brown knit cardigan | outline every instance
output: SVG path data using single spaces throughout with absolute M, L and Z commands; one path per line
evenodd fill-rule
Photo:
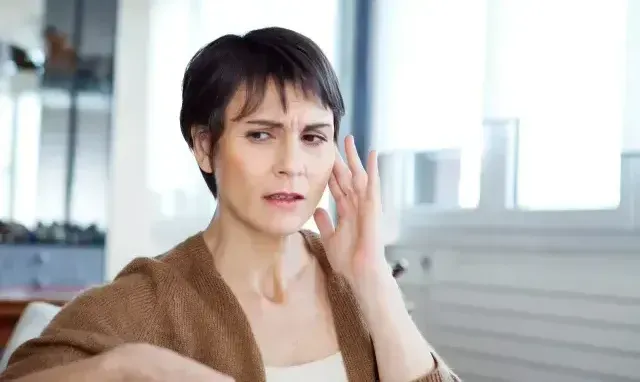
M 197 234 L 158 258 L 138 258 L 131 262 L 112 283 L 87 291 L 68 304 L 54 319 L 39 338 L 29 341 L 16 350 L 7 369 L 0 377 L 0 381 L 7 381 L 38 371 L 97 355 L 125 343 L 144 342 L 171 349 L 233 377 L 239 382 L 265 382 L 265 371 L 260 352 L 247 319 L 234 295 L 215 268 L 214 262 L 201 234 Z M 319 237 L 305 230 L 304 235 L 310 251 L 316 255 L 327 275 L 327 286 L 340 346 L 349 380 L 353 382 L 374 382 L 377 376 L 373 345 L 354 296 L 344 279 L 331 270 Z M 452 377 L 442 370 L 436 370 L 417 381 L 422 382 L 440 382 L 448 380 Z

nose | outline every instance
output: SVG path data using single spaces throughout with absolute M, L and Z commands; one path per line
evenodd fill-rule
M 288 134 L 287 138 L 280 141 L 280 145 L 278 147 L 277 159 L 275 165 L 275 171 L 278 176 L 296 176 L 304 174 L 305 169 L 303 157 L 303 148 L 297 137 L 293 134 Z

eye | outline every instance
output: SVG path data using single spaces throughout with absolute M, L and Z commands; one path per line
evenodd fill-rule
M 256 142 L 262 142 L 267 140 L 271 138 L 271 136 L 269 133 L 262 131 L 254 131 L 252 132 L 248 132 L 246 136 L 249 139 Z
M 302 138 L 305 142 L 311 145 L 319 145 L 326 141 L 326 139 L 324 136 L 316 134 L 304 134 Z

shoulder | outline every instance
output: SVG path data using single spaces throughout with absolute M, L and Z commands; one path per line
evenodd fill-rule
M 177 308 L 176 301 L 191 293 L 192 285 L 191 276 L 198 267 L 199 258 L 190 252 L 192 244 L 196 250 L 200 245 L 196 236 L 187 240 L 165 254 L 154 258 L 137 258 L 127 265 L 112 282 L 86 291 L 64 306 L 39 337 L 26 342 L 17 349 L 12 355 L 8 369 L 0 376 L 0 380 L 16 378 L 40 370 L 73 362 L 105 352 L 125 343 L 144 342 L 162 345 L 173 338 L 165 336 L 167 319 L 173 316 L 182 316 L 175 312 Z
M 86 290 L 64 306 L 42 334 L 52 334 L 67 330 L 99 333 L 115 340 L 126 342 L 134 340 L 143 340 L 148 327 L 143 324 L 153 318 L 157 314 L 160 298 L 167 287 L 167 282 L 170 277 L 170 270 L 158 260 L 150 258 L 137 258 L 127 265 L 113 281 L 104 285 Z
M 128 341 L 137 340 L 145 340 L 145 333 L 149 333 L 153 323 L 164 311 L 162 302 L 174 293 L 178 293 L 189 278 L 188 273 L 192 259 L 182 243 L 166 253 L 153 258 L 143 257 L 133 259 L 110 283 L 85 291 L 66 305 L 51 323 L 45 332 L 68 327 L 92 332 L 96 331 Z

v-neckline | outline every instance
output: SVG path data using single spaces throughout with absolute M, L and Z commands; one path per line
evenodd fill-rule
M 314 232 L 302 229 L 300 233 L 303 237 L 308 250 L 316 257 L 326 277 L 326 286 L 339 346 L 350 382 L 372 381 L 376 368 L 373 347 L 369 333 L 356 300 L 345 278 L 333 271 L 319 236 Z M 189 239 L 191 245 L 187 245 L 195 263 L 192 269 L 197 277 L 192 281 L 198 292 L 207 297 L 214 304 L 222 304 L 230 310 L 230 315 L 239 319 L 234 323 L 239 330 L 233 332 L 243 337 L 244 343 L 248 344 L 248 351 L 246 355 L 257 370 L 259 375 L 253 375 L 251 380 L 258 382 L 266 382 L 266 375 L 264 361 L 252 328 L 247 316 L 234 292 L 216 268 L 213 255 L 208 249 L 202 232 Z M 252 373 L 244 368 L 239 373 Z

